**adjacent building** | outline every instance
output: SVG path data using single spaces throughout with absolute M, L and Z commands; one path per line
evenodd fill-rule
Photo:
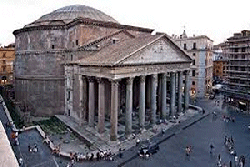
M 225 43 L 221 43 L 221 44 L 213 46 L 213 82 L 214 80 L 213 85 L 218 84 L 222 84 L 226 83 L 226 74 L 227 60 L 225 54 Z
M 15 46 L 14 44 L 10 44 L 10 45 L 4 47 L 0 47 L 0 85 L 14 84 L 13 70 L 13 66 L 15 58 Z
M 43 16 L 37 20 L 14 32 L 16 40 L 15 85 L 16 101 L 23 105 L 27 105 L 30 110 L 30 114 L 36 116 L 50 116 L 58 114 L 63 114 L 73 117 L 80 122 L 86 122 L 91 127 L 96 127 L 100 134 L 105 132 L 106 123 L 108 120 L 110 131 L 109 131 L 111 141 L 117 140 L 118 127 L 118 123 L 125 125 L 125 134 L 130 135 L 134 127 L 138 126 L 142 130 L 149 125 L 154 125 L 159 118 L 164 119 L 175 116 L 175 115 L 188 109 L 189 103 L 189 78 L 191 58 L 174 43 L 169 38 L 166 34 L 160 33 L 152 35 L 153 29 L 138 27 L 127 25 L 122 25 L 117 21 L 111 17 L 100 11 L 90 7 L 82 5 L 74 5 L 61 8 Z M 169 92 L 170 101 L 167 104 L 167 92 Z M 134 118 L 139 122 L 133 122 Z M 185 84 L 183 84 L 183 77 L 184 76 Z M 182 104 L 184 101 L 184 109 Z
M 202 35 L 198 36 L 188 37 L 184 31 L 182 35 L 178 36 L 174 35 L 172 37 L 176 44 L 186 52 L 193 60 L 193 62 L 191 66 L 191 73 L 190 71 L 191 79 L 191 95 L 195 97 L 203 97 L 208 93 L 211 91 L 213 78 L 213 53 L 212 49 L 213 45 L 213 41 L 208 37 L 206 35 Z
M 239 107 L 241 110 L 249 112 L 250 110 L 250 31 L 248 30 L 244 30 L 239 33 L 235 33 L 232 37 L 228 38 L 226 42 L 227 45 L 226 50 L 227 62 L 228 60 L 227 69 L 227 79 L 228 85 L 225 96 L 227 97 L 227 100 L 235 106 Z

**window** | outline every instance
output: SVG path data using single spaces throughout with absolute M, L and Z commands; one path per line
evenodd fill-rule
M 235 52 L 238 52 L 238 48 L 235 48 Z
M 195 85 L 195 81 L 192 81 L 192 85 Z
M 245 59 L 245 55 L 242 55 L 241 59 L 242 57 L 243 61 Z
M 70 99 L 70 91 L 68 91 L 68 96 L 67 101 L 71 100 Z
M 6 65 L 6 60 L 3 60 L 3 65 Z
M 242 52 L 245 52 L 245 48 L 242 48 Z
M 76 45 L 78 45 L 78 40 L 76 40 Z
M 193 43 L 193 50 L 196 50 L 196 43 Z
M 192 76 L 195 76 L 195 70 L 192 70 Z
M 73 61 L 73 55 L 71 55 L 71 61 Z
M 53 44 L 51 48 L 54 49 L 55 47 Z
M 184 46 L 184 50 L 187 50 L 187 47 L 185 43 Z
M 6 56 L 6 52 L 3 53 L 3 58 L 7 57 Z
M 193 65 L 195 65 L 195 58 L 193 61 Z
M 3 72 L 7 71 L 6 70 L 6 66 L 5 65 L 3 66 L 2 67 Z
M 240 84 L 245 84 L 245 81 L 240 80 Z
M 195 52 L 194 54 L 193 52 L 193 56 L 196 56 Z

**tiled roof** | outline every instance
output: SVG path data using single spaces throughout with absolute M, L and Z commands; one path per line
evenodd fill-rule
M 119 64 L 120 61 L 124 59 L 131 54 L 139 50 L 147 45 L 160 37 L 159 35 L 157 36 L 153 36 L 149 34 L 150 35 L 142 35 L 138 37 L 134 38 L 131 38 L 123 41 L 119 41 L 116 43 L 112 45 L 112 44 L 99 50 L 100 51 L 96 51 L 89 55 L 79 60 L 79 63 L 85 65 L 114 65 Z
M 168 40 L 168 37 L 164 34 L 158 35 L 144 34 L 139 36 L 132 38 L 131 37 L 120 41 L 118 41 L 114 44 L 111 44 L 102 48 L 100 48 L 100 50 L 90 52 L 89 54 L 85 56 L 76 63 L 78 63 L 82 65 L 112 65 L 121 65 L 123 61 L 135 53 L 140 51 L 147 46 L 151 44 L 161 38 L 166 37 Z M 171 43 L 177 47 L 175 48 L 181 50 L 173 43 Z M 180 52 L 184 55 L 186 54 L 185 53 L 181 51 Z

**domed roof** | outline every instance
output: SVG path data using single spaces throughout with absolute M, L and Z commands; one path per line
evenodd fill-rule
M 101 11 L 88 6 L 82 5 L 73 5 L 69 6 L 66 6 L 56 10 L 48 14 L 42 16 L 37 20 L 35 21 L 41 22 L 39 21 L 57 20 L 62 20 L 66 23 L 68 23 L 73 20 L 80 17 L 83 18 L 87 18 L 95 20 L 102 21 L 118 23 L 115 19 Z

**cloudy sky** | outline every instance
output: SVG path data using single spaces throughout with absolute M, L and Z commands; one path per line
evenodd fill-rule
M 155 29 L 157 31 L 166 33 L 170 35 L 174 34 L 178 35 L 182 33 L 185 27 L 188 36 L 199 35 L 206 35 L 213 40 L 215 45 L 222 42 L 235 33 L 245 29 L 250 29 L 250 20 L 246 18 L 250 15 L 249 10 L 248 0 L 227 1 L 229 0 L 211 0 L 207 1 L 195 0 L 154 0 L 150 1 L 140 0 L 127 0 L 123 1 L 113 0 L 0 0 L 1 21 L 0 32 L 0 45 L 7 45 L 15 41 L 15 39 L 12 33 L 14 30 L 19 29 L 39 18 L 43 15 L 65 6 L 78 4 L 87 5 L 100 10 L 116 19 L 121 24 L 131 25 Z

